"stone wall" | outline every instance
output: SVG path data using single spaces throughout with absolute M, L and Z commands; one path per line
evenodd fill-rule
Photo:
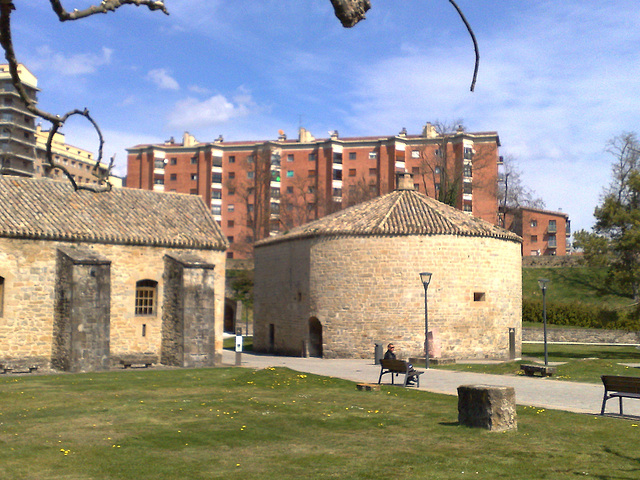
M 206 367 L 221 363 L 221 353 L 216 353 L 214 344 L 215 334 L 211 320 L 215 315 L 215 278 L 214 265 L 203 263 L 195 256 L 174 255 L 165 257 L 165 291 L 162 336 L 162 363 L 168 365 L 191 367 Z
M 110 261 L 77 249 L 58 249 L 57 258 L 57 279 L 55 287 L 55 310 L 52 355 L 52 367 L 66 371 L 78 372 L 107 370 L 110 365 Z
M 423 355 L 425 338 L 424 291 L 418 272 L 429 271 L 434 274 L 428 291 L 429 330 L 433 332 L 442 358 L 507 358 L 509 354 L 509 328 L 516 328 L 516 356 L 521 354 L 521 257 L 519 244 L 498 239 L 436 235 L 432 236 L 370 237 L 340 237 L 293 241 L 261 246 L 256 249 L 255 322 L 254 348 L 265 352 L 269 347 L 269 324 L 275 325 L 274 350 L 280 354 L 301 355 L 308 340 L 308 321 L 315 316 L 322 325 L 324 356 L 328 358 L 373 357 L 374 342 L 395 343 L 398 356 L 405 358 Z
M 164 256 L 168 254 L 194 253 L 209 263 L 216 265 L 214 276 L 215 292 L 215 347 L 217 352 L 222 352 L 222 322 L 224 309 L 225 253 L 221 251 L 185 250 L 144 246 L 127 246 L 112 244 L 80 244 L 0 238 L 0 276 L 5 278 L 3 315 L 0 319 L 0 362 L 27 362 L 43 366 L 50 365 L 53 341 L 54 296 L 56 272 L 56 253 L 59 248 L 79 247 L 111 262 L 110 349 L 112 358 L 130 354 L 149 353 L 160 357 L 162 306 L 151 316 L 136 316 L 134 311 L 136 282 L 145 279 L 158 281 L 157 298 L 162 299 L 164 295 Z
M 562 328 L 552 327 L 547 329 L 547 338 L 549 342 L 586 343 L 632 344 L 640 345 L 640 332 L 628 332 L 621 330 Z M 542 342 L 544 338 L 543 328 L 523 328 L 523 341 L 536 342 Z

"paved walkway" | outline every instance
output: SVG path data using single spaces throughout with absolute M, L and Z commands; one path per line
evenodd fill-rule
M 515 388 L 517 404 L 592 414 L 599 414 L 604 390 L 602 385 L 560 381 L 547 378 L 504 375 L 494 375 L 433 369 L 429 369 L 420 377 L 420 390 L 453 395 L 457 395 L 457 387 L 461 385 L 476 384 L 511 386 Z M 359 359 L 328 359 L 289 357 L 265 355 L 245 352 L 241 357 L 243 367 L 262 368 L 273 366 L 284 366 L 297 371 L 341 378 L 358 382 L 377 383 L 381 367 L 373 364 L 373 360 Z M 640 401 L 625 398 L 624 403 L 625 414 L 640 416 Z M 226 349 L 223 354 L 223 363 L 230 365 L 235 365 L 235 352 Z M 618 413 L 617 398 L 607 402 L 607 413 Z

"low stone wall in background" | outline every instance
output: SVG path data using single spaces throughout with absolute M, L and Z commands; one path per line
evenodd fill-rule
M 522 259 L 522 267 L 573 267 L 584 266 L 584 256 L 573 254 L 575 255 L 559 256 L 524 256 Z
M 547 328 L 547 338 L 549 342 L 600 343 L 623 344 L 640 344 L 640 332 L 628 332 L 620 330 L 585 329 L 563 328 Z M 543 328 L 531 328 L 524 327 L 522 338 L 523 342 L 542 341 L 544 340 Z

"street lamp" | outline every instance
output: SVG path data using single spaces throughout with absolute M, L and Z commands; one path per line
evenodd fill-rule
M 550 281 L 548 279 L 540 278 L 538 281 L 539 286 L 542 291 L 543 301 L 543 321 L 544 343 L 544 351 L 545 367 L 548 367 L 548 361 L 547 338 L 547 326 L 546 303 L 546 295 L 547 285 Z
M 424 287 L 425 293 L 425 309 L 424 307 L 425 315 L 425 368 L 428 369 L 429 367 L 429 350 L 428 327 L 428 319 L 427 296 L 427 292 L 429 284 L 431 279 L 432 273 L 427 272 L 423 272 L 419 274 Z

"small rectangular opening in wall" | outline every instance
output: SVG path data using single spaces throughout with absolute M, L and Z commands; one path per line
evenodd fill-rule
M 146 326 L 147 328 L 146 324 L 142 324 L 142 337 L 146 337 L 146 333 L 147 329 Z
M 485 292 L 474 292 L 474 301 L 477 302 L 485 301 Z

